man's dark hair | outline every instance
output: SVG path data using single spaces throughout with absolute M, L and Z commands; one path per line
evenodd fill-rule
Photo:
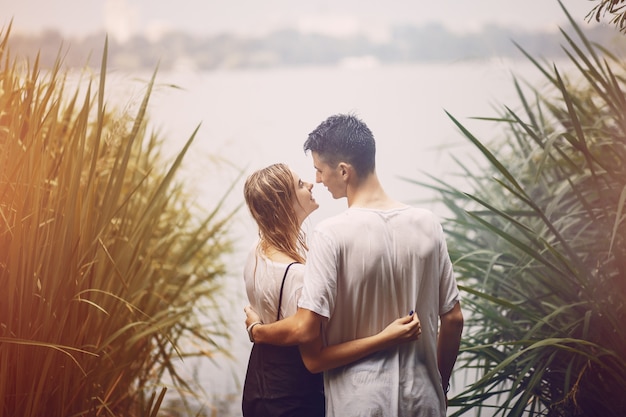
M 375 156 L 376 150 L 375 141 L 372 133 L 365 123 L 357 117 L 351 114 L 338 114 L 329 117 L 310 133 L 303 146 L 305 153 L 309 151 L 316 152 L 328 165 L 335 166 L 340 162 L 347 162 L 353 166 L 358 176 L 362 177 L 374 171 L 375 167 Z

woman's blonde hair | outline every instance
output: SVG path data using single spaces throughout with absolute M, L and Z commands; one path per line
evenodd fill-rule
M 304 263 L 307 248 L 305 238 L 295 211 L 293 205 L 296 198 L 292 172 L 286 164 L 278 163 L 256 171 L 246 179 L 244 187 L 244 195 L 247 206 L 259 229 L 260 249 L 265 253 L 270 245 L 301 263 Z

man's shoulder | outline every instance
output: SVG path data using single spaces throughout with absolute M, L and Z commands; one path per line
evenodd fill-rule
M 339 213 L 321 220 L 318 224 L 316 228 L 326 228 L 333 227 L 338 224 L 348 223 L 353 221 L 357 222 L 372 215 L 397 217 L 396 216 L 404 217 L 421 218 L 425 220 L 432 220 L 438 222 L 439 220 L 435 213 L 431 210 L 425 208 L 408 205 L 404 205 L 390 209 L 384 210 L 380 209 L 358 208 L 349 208 Z
M 330 216 L 323 219 L 317 224 L 316 229 L 323 229 L 331 227 L 336 224 L 346 222 L 348 210 L 344 210 L 341 212 Z
M 419 207 L 415 207 L 411 206 L 407 213 L 409 213 L 414 216 L 423 218 L 438 222 L 439 220 L 436 214 L 431 210 L 425 208 Z

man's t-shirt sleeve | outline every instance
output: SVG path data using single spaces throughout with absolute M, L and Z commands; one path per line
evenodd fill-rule
M 440 225 L 439 229 L 440 243 L 439 247 L 440 273 L 440 286 L 439 293 L 440 297 L 439 302 L 439 314 L 442 315 L 450 311 L 460 299 L 460 294 L 454 274 L 443 230 Z
M 336 297 L 337 263 L 337 254 L 335 246 L 329 236 L 318 230 L 315 230 L 310 241 L 308 254 L 305 268 L 304 283 L 302 293 L 298 303 L 299 307 L 307 309 L 329 319 L 334 309 Z

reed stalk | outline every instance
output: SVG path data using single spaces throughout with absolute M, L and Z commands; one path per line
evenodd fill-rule
M 156 415 L 164 396 L 162 377 L 168 373 L 178 387 L 186 387 L 189 382 L 179 377 L 173 364 L 180 356 L 194 354 L 183 350 L 184 341 L 192 340 L 207 354 L 218 352 L 228 336 L 223 333 L 218 310 L 208 312 L 217 325 L 207 329 L 198 317 L 198 309 L 204 300 L 216 298 L 220 291 L 215 279 L 226 272 L 220 255 L 230 251 L 227 227 L 230 213 L 225 213 L 218 200 L 213 211 L 198 218 L 187 204 L 189 193 L 174 177 L 193 141 L 195 131 L 172 163 L 166 164 L 160 152 L 161 139 L 147 131 L 147 106 L 157 71 L 147 85 L 147 91 L 136 114 L 124 113 L 105 102 L 107 44 L 98 78 L 84 80 L 74 91 L 68 89 L 68 74 L 63 71 L 60 57 L 52 70 L 41 72 L 37 59 L 30 63 L 13 59 L 7 46 L 11 27 L 0 35 L 0 289 L 0 415 L 10 417 L 63 416 L 123 416 Z

